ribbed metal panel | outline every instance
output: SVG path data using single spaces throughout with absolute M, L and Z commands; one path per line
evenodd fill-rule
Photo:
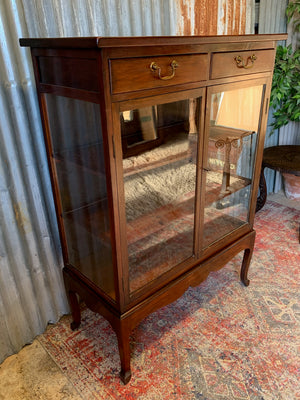
M 48 174 L 35 89 L 32 84 L 32 74 L 27 52 L 20 49 L 17 38 L 26 34 L 22 12 L 19 2 L 0 2 L 0 35 L 1 39 L 0 62 L 0 107 L 1 111 L 0 130 L 0 282 L 0 318 L 1 322 L 0 341 L 0 361 L 26 343 L 31 341 L 35 335 L 42 332 L 49 321 L 56 321 L 60 315 L 68 310 L 62 285 L 61 272 L 61 260 Z
M 84 36 L 111 36 L 172 35 L 176 34 L 176 2 L 169 0 L 89 0 L 82 1 L 78 0 L 67 1 L 61 0 L 32 0 L 31 2 L 23 1 L 24 12 L 27 23 L 28 33 L 29 37 Z
M 0 108 L 1 112 L 0 127 L 0 328 L 0 362 L 7 356 L 15 352 L 43 331 L 48 321 L 56 321 L 64 313 L 68 312 L 68 306 L 65 298 L 61 275 L 62 261 L 44 146 L 42 132 L 29 51 L 19 47 L 18 37 L 88 36 L 100 35 L 105 36 L 200 34 L 248 33 L 253 32 L 254 0 L 211 1 L 207 0 L 25 0 L 0 0 Z
M 285 12 L 288 1 L 286 0 L 260 0 L 259 21 L 259 33 L 263 34 L 266 33 L 281 33 L 286 32 L 286 23 Z
M 225 34 L 237 34 L 254 33 L 254 19 L 255 13 L 254 4 L 254 0 L 220 0 L 216 1 L 206 0 L 177 0 L 178 7 L 177 18 L 178 25 L 177 34 L 184 35 L 202 35 Z
M 254 0 L 233 0 L 235 1 L 218 0 L 219 6 L 218 31 L 218 34 L 228 34 L 233 35 L 254 33 L 255 6 Z
M 286 0 L 265 0 L 260 2 L 259 19 L 259 33 L 281 33 L 287 31 L 285 11 L 288 1 Z M 279 131 L 270 136 L 271 129 L 270 124 L 272 120 L 272 110 L 270 110 L 269 121 L 269 127 L 266 136 L 265 147 L 269 147 L 277 145 L 290 144 L 298 144 L 300 141 L 300 127 L 299 123 L 290 123 L 286 126 L 282 127 Z M 268 193 L 273 192 L 277 192 L 282 189 L 282 178 L 280 173 L 276 173 L 272 170 L 266 169 L 265 172 Z M 297 35 L 293 34 L 291 27 L 288 28 L 289 37 L 287 43 L 291 43 L 295 44 L 298 40 Z M 281 44 L 285 43 L 278 43 Z

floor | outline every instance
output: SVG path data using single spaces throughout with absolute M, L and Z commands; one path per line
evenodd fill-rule
M 19 353 L 9 357 L 0 366 L 0 400 L 57 400 L 82 399 L 81 396 L 48 354 L 37 339 L 32 344 L 24 347 Z M 300 210 L 300 201 L 287 199 L 283 193 L 268 195 L 268 199 Z

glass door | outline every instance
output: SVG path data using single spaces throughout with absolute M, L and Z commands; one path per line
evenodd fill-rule
M 126 233 L 128 257 L 129 283 L 130 293 L 138 290 L 178 265 L 185 262 L 193 257 L 195 253 L 195 197 L 197 185 L 197 164 L 200 124 L 201 124 L 201 97 L 196 96 L 176 101 L 168 101 L 162 103 L 125 108 L 120 114 L 123 161 L 122 162 L 126 220 Z M 169 95 L 168 99 L 175 98 Z
M 209 107 L 207 112 L 208 124 L 208 132 L 206 142 L 206 156 L 204 167 L 206 178 L 205 187 L 204 225 L 203 248 L 207 247 L 218 240 L 244 225 L 248 222 L 253 176 L 253 170 L 260 127 L 261 115 L 264 93 L 264 84 L 256 84 L 250 85 L 241 87 L 228 85 L 221 86 L 222 89 L 215 88 L 209 89 L 208 102 Z

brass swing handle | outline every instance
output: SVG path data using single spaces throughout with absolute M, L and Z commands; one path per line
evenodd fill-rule
M 243 68 L 248 69 L 253 67 L 254 63 L 254 62 L 257 58 L 258 57 L 254 54 L 247 58 L 246 65 L 242 57 L 239 54 L 238 56 L 234 58 L 236 62 L 238 68 Z M 251 64 L 248 63 L 251 62 Z
M 150 65 L 150 70 L 153 72 L 158 72 L 158 78 L 162 80 L 167 80 L 172 79 L 175 75 L 175 71 L 176 69 L 179 65 L 176 60 L 173 60 L 170 64 L 170 65 L 172 69 L 172 74 L 167 76 L 161 76 L 161 69 L 156 62 L 152 62 Z

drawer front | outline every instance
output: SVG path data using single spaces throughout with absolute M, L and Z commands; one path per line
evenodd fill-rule
M 268 50 L 255 50 L 235 52 L 221 53 L 214 53 L 212 56 L 211 79 L 222 78 L 233 76 L 255 73 L 262 72 L 271 71 L 273 68 L 275 53 L 276 52 L 272 49 Z
M 208 77 L 208 54 L 194 54 L 192 55 L 179 55 L 161 56 L 120 59 L 114 59 L 110 61 L 111 85 L 111 90 L 113 94 L 122 93 L 131 91 L 147 89 L 200 81 L 205 81 Z

